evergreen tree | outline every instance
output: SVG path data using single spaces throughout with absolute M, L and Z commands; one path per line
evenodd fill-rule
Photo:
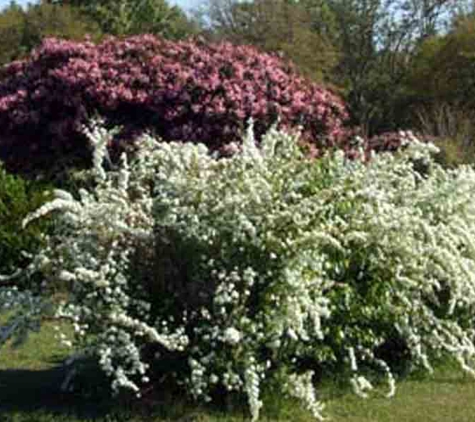
M 192 35 L 196 32 L 196 28 L 179 7 L 169 5 L 166 0 L 59 0 L 55 3 L 72 6 L 81 10 L 97 22 L 104 33 L 119 36 L 133 35 L 147 33 L 158 35 L 172 39 L 179 39 Z

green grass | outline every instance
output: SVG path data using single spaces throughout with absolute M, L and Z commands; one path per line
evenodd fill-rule
M 461 374 L 457 367 L 449 366 L 437 369 L 434 375 L 416 379 L 402 381 L 399 385 L 395 397 L 388 399 L 381 397 L 374 397 L 367 400 L 362 400 L 352 395 L 347 394 L 343 396 L 331 398 L 327 403 L 327 413 L 332 416 L 332 420 L 344 422 L 459 422 L 473 422 L 475 418 L 475 403 L 473 399 L 475 392 L 475 380 Z
M 180 399 L 151 399 L 140 402 L 107 399 L 99 400 L 72 393 L 62 393 L 59 388 L 64 376 L 64 370 L 60 363 L 68 356 L 68 350 L 58 345 L 52 325 L 47 323 L 40 333 L 33 333 L 25 345 L 16 349 L 8 346 L 0 351 L 0 422 L 83 422 L 87 421 L 110 422 L 163 422 L 167 421 L 188 422 L 234 422 L 250 420 L 245 409 L 231 409 L 227 412 L 193 407 Z M 334 422 L 471 422 L 475 419 L 475 381 L 454 369 L 452 365 L 446 364 L 438 368 L 433 376 L 414 376 L 398 383 L 398 389 L 395 398 L 385 399 L 381 389 L 371 399 L 361 400 L 346 390 L 338 389 L 333 381 L 326 382 L 319 392 L 326 405 L 326 415 Z M 283 421 L 310 422 L 312 418 L 295 403 L 284 401 L 277 395 L 267 399 L 267 410 L 262 417 L 262 421 Z

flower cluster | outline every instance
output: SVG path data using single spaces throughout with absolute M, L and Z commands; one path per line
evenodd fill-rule
M 241 140 L 242 130 L 247 119 L 253 118 L 260 123 L 255 128 L 259 137 L 279 118 L 282 127 L 302 127 L 307 138 L 330 145 L 338 141 L 343 131 L 343 122 L 347 117 L 344 105 L 339 97 L 327 90 L 300 77 L 296 69 L 275 55 L 265 54 L 250 46 L 234 46 L 228 43 L 212 44 L 191 41 L 183 42 L 166 41 L 150 35 L 142 35 L 121 40 L 110 38 L 99 44 L 53 39 L 48 39 L 23 62 L 15 62 L 5 69 L 0 84 L 0 125 L 3 131 L 0 141 L 0 157 L 7 162 L 8 168 L 22 170 L 34 164 L 40 169 L 45 170 L 58 160 L 64 163 L 75 159 L 76 163 L 87 160 L 89 152 L 80 127 L 98 112 L 112 125 L 122 125 L 127 135 L 153 128 L 162 139 L 205 143 L 211 149 L 226 152 L 226 144 Z
M 272 129 L 263 136 L 259 149 L 251 127 L 245 135 L 242 148 L 230 158 L 215 159 L 203 144 L 161 143 L 147 134 L 138 141 L 135 158 L 129 162 L 124 154 L 119 168 L 106 172 L 100 169 L 108 133 L 98 128 L 88 132 L 96 146 L 94 184 L 77 198 L 64 191 L 56 191 L 56 199 L 41 208 L 25 222 L 56 211 L 57 231 L 34 262 L 49 280 L 61 279 L 70 283 L 71 299 L 60 308 L 60 315 L 75 322 L 78 346 L 95 357 L 111 379 L 113 389 L 128 388 L 140 394 L 142 384 L 167 374 L 186 387 L 191 396 L 207 402 L 226 392 L 246 395 L 253 420 L 257 420 L 262 405 L 262 389 L 270 385 L 299 400 L 319 420 L 322 416 L 322 405 L 317 401 L 312 371 L 333 362 L 351 368 L 351 382 L 357 394 L 364 396 L 373 388 L 361 370 L 376 369 L 386 376 L 391 397 L 395 387 L 390 358 L 387 362 L 380 354 L 381 346 L 398 336 L 409 350 L 408 359 L 427 368 L 432 355 L 444 353 L 455 357 L 465 372 L 475 373 L 470 364 L 475 355 L 475 240 L 475 171 L 467 166 L 450 172 L 433 163 L 430 154 L 434 147 L 421 143 L 405 134 L 409 147 L 395 154 L 375 154 L 369 162 L 348 159 L 341 150 L 315 161 L 306 160 L 295 135 Z M 424 163 L 424 173 L 419 172 L 419 163 Z

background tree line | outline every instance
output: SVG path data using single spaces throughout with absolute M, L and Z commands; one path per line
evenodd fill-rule
M 303 75 L 332 88 L 346 98 L 353 125 L 358 126 L 364 135 L 412 128 L 437 137 L 453 147 L 453 154 L 468 154 L 475 131 L 474 93 L 475 88 L 475 6 L 472 0 L 203 0 L 202 7 L 189 14 L 163 0 L 46 0 L 22 8 L 13 2 L 0 12 L 0 63 L 8 63 L 24 56 L 47 35 L 81 40 L 87 34 L 95 41 L 108 34 L 119 36 L 151 32 L 175 40 L 199 35 L 209 41 L 227 40 L 237 44 L 252 44 L 265 51 L 276 53 L 294 62 Z

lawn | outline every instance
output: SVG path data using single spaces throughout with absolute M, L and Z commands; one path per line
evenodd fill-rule
M 229 422 L 249 420 L 246 410 L 232 409 L 226 412 L 193 407 L 180 400 L 147 400 L 139 402 L 105 399 L 100 401 L 72 393 L 62 393 L 59 388 L 64 376 L 64 370 L 60 363 L 68 356 L 69 350 L 57 344 L 52 324 L 45 324 L 40 333 L 32 334 L 25 345 L 16 349 L 8 346 L 0 351 L 0 421 L 5 422 L 70 422 L 89 421 L 112 422 L 163 422 L 167 421 L 190 422 Z M 383 398 L 383 390 L 367 400 L 360 399 L 348 391 L 339 389 L 328 379 L 318 391 L 326 404 L 326 415 L 334 422 L 466 422 L 475 420 L 475 381 L 453 368 L 450 364 L 440 365 L 433 376 L 412 376 L 398 383 L 398 389 L 395 397 L 391 399 Z M 278 397 L 267 397 L 267 409 L 261 420 L 267 421 L 288 421 L 305 422 L 313 420 L 291 402 L 284 402 Z

